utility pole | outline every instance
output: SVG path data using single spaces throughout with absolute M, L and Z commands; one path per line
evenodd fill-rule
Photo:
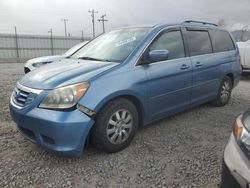
M 68 22 L 68 19 L 62 19 L 60 20 L 64 22 L 65 35 L 67 38 L 67 29 L 66 22 Z
M 105 14 L 103 15 L 102 15 L 100 19 L 97 20 L 100 22 L 102 22 L 103 29 L 103 33 L 105 33 L 105 26 L 104 22 L 107 21 L 109 21 L 103 17 L 106 17 L 106 14 Z
M 93 8 L 91 12 L 90 9 L 88 12 L 90 13 L 92 18 L 93 32 L 93 39 L 95 36 L 95 13 L 98 13 L 98 11 L 95 11 Z
M 50 36 L 51 42 L 51 51 L 52 55 L 54 55 L 54 51 L 53 42 L 53 33 L 52 28 L 47 32 L 51 34 Z

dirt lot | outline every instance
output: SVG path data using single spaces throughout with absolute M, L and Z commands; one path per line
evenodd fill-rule
M 220 171 L 223 149 L 230 135 L 232 124 L 236 116 L 248 108 L 250 103 L 250 78 L 243 78 L 238 86 L 233 92 L 232 100 L 227 106 L 220 108 L 216 108 L 209 105 L 203 105 L 168 118 L 139 130 L 131 145 L 126 149 L 120 152 L 113 154 L 107 154 L 100 152 L 89 146 L 81 158 L 65 158 L 59 157 L 50 152 L 46 151 L 27 141 L 15 130 L 15 125 L 11 120 L 9 113 L 8 106 L 9 98 L 17 80 L 21 78 L 23 74 L 23 64 L 0 64 L 0 177 L 0 187 L 165 187 L 216 187 L 220 181 Z

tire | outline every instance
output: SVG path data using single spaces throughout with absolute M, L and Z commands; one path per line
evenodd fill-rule
M 98 149 L 105 152 L 110 153 L 117 152 L 127 147 L 131 142 L 137 130 L 139 123 L 139 121 L 137 109 L 133 103 L 126 99 L 122 98 L 111 101 L 105 105 L 97 115 L 96 122 L 93 128 L 92 127 L 90 138 L 93 145 Z
M 241 188 L 241 187 L 237 181 L 235 180 L 225 163 L 223 159 L 222 168 L 221 183 L 219 187 L 220 188 Z
M 212 102 L 213 105 L 219 107 L 221 107 L 227 104 L 229 101 L 231 97 L 231 93 L 233 88 L 233 84 L 231 78 L 227 76 L 225 76 L 222 81 L 220 85 L 220 87 L 217 95 L 215 100 L 213 101 Z

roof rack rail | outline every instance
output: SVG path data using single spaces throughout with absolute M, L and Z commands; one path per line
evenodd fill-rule
M 206 25 L 212 25 L 218 27 L 218 25 L 213 23 L 206 22 L 200 21 L 188 20 L 183 22 L 184 23 L 198 23 Z

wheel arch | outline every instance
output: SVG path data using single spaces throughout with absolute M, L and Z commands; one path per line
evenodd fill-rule
M 141 126 L 143 125 L 143 121 L 145 116 L 145 106 L 143 104 L 142 100 L 141 100 L 136 96 L 134 94 L 128 93 L 117 93 L 117 94 L 109 96 L 102 100 L 96 108 L 95 110 L 97 113 L 98 114 L 102 108 L 110 102 L 114 100 L 116 100 L 120 98 L 124 98 L 128 100 L 134 104 L 137 110 L 139 117 L 139 126 Z
M 97 114 L 98 116 L 98 114 L 102 108 L 110 102 L 117 99 L 124 98 L 132 102 L 135 106 L 138 112 L 139 118 L 139 127 L 142 127 L 143 125 L 145 114 L 145 108 L 142 102 L 139 98 L 132 94 L 124 93 L 122 94 L 109 96 L 102 100 L 96 108 L 95 110 Z M 87 140 L 86 138 L 84 146 L 86 147 L 88 144 L 90 140 L 91 130 L 92 132 L 95 125 L 94 123 L 93 125 L 90 129 L 88 133 Z
M 233 87 L 234 85 L 234 77 L 233 73 L 227 73 L 226 76 L 227 76 L 231 79 Z

